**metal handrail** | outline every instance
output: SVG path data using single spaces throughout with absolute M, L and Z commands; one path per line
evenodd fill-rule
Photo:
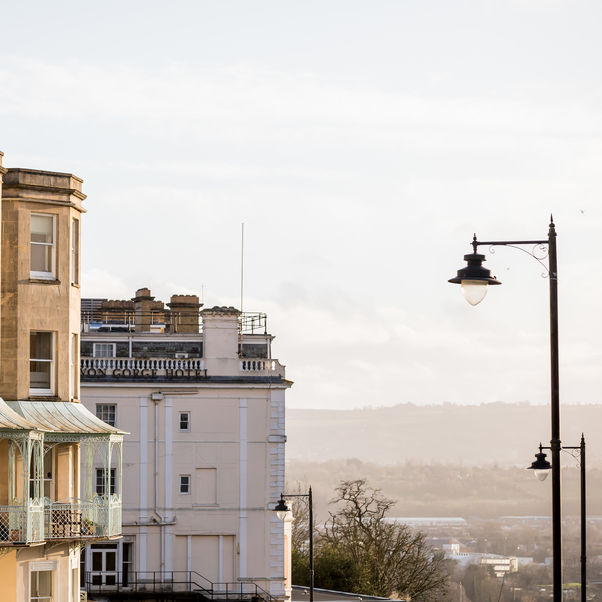
M 86 591 L 99 594 L 122 591 L 147 593 L 174 592 L 196 592 L 208 599 L 223 602 L 230 600 L 262 600 L 266 602 L 274 602 L 274 597 L 254 582 L 241 581 L 235 582 L 213 582 L 195 571 L 91 571 L 86 571 L 85 576 Z M 108 577 L 112 583 L 106 583 Z

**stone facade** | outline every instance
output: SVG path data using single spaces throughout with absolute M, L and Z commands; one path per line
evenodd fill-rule
M 1 241 L 0 300 L 0 508 L 0 581 L 2 585 L 2 600 L 15 601 L 46 599 L 56 602 L 77 602 L 80 598 L 80 550 L 86 543 L 119 535 L 121 530 L 121 502 L 118 494 L 108 494 L 111 465 L 120 483 L 122 433 L 99 420 L 79 403 L 80 255 L 80 226 L 85 196 L 81 191 L 82 180 L 70 174 L 17 168 L 4 169 L 0 152 Z M 106 495 L 94 495 L 91 466 L 100 454 Z

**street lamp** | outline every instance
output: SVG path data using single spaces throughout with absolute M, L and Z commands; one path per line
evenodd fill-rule
M 583 433 L 579 446 L 562 446 L 562 450 L 579 450 L 580 482 L 580 538 L 581 552 L 580 556 L 581 578 L 581 598 L 582 602 L 586 602 L 587 578 L 586 534 L 586 484 L 585 441 Z M 546 454 L 543 453 L 542 449 L 551 449 L 548 447 L 543 447 L 540 442 L 539 449 L 539 453 L 535 455 L 537 459 L 531 465 L 528 469 L 533 469 L 536 476 L 543 481 L 546 477 L 551 467 L 550 463 L 545 460 Z
M 549 280 L 550 344 L 551 364 L 551 436 L 550 445 L 552 460 L 552 520 L 553 542 L 553 602 L 562 602 L 561 498 L 560 461 L 561 442 L 560 437 L 559 363 L 558 358 L 558 296 L 556 235 L 555 226 L 551 216 L 547 240 L 478 241 L 475 234 L 472 241 L 473 253 L 464 256 L 467 266 L 458 270 L 457 276 L 448 281 L 462 285 L 464 295 L 472 305 L 478 304 L 484 297 L 490 285 L 501 284 L 498 280 L 491 276 L 490 272 L 481 265 L 485 257 L 477 253 L 478 246 L 505 246 L 514 247 L 526 252 L 541 263 L 545 257 L 538 256 L 534 249 L 547 250 L 548 265 L 546 269 Z M 533 246 L 532 252 L 523 248 Z
M 531 465 L 528 469 L 533 469 L 535 475 L 540 481 L 544 481 L 547 477 L 551 469 L 551 465 L 546 459 L 547 454 L 543 453 L 543 447 L 540 442 L 539 449 L 539 453 L 535 455 L 536 459 Z
M 309 521 L 309 580 L 310 584 L 309 589 L 309 602 L 314 602 L 314 565 L 313 542 L 313 503 L 312 488 L 310 486 L 307 494 L 291 494 L 281 493 L 280 499 L 274 508 L 274 510 L 280 520 L 284 520 L 290 509 L 285 498 L 296 497 L 304 497 L 308 499 Z

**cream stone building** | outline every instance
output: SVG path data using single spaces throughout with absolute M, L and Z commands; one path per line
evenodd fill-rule
M 139 289 L 132 300 L 83 299 L 81 351 L 82 399 L 87 408 L 102 419 L 130 433 L 124 441 L 124 540 L 93 545 L 88 552 L 85 569 L 97 579 L 88 589 L 110 597 L 116 582 L 121 590 L 151 589 L 151 581 L 166 590 L 181 588 L 189 582 L 211 599 L 255 598 L 290 598 L 290 523 L 280 521 L 273 509 L 284 489 L 285 393 L 292 383 L 286 380 L 284 367 L 272 355 L 273 336 L 267 333 L 265 314 L 243 314 L 231 307 L 202 308 L 196 295 L 174 295 L 168 304 L 155 300 L 149 289 Z M 103 552 L 103 564 L 94 562 L 94 555 Z
M 80 228 L 83 207 L 82 180 L 70 174 L 16 168 L 4 169 L 0 152 L 1 239 L 0 354 L 0 578 L 2 601 L 74 602 L 80 599 L 80 550 L 89 543 L 118 537 L 121 532 L 120 476 L 122 431 L 102 422 L 79 402 Z M 104 490 L 95 489 L 94 465 L 101 467 Z M 119 485 L 114 494 L 108 493 L 110 474 Z

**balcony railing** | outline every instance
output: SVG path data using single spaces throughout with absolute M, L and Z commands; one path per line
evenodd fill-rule
M 0 506 L 0 545 L 13 544 L 28 544 L 44 541 L 44 505 L 36 500 L 30 500 L 29 504 L 21 505 L 4 505 Z
M 206 364 L 204 358 L 119 358 L 97 357 L 82 357 L 80 364 L 82 382 L 101 381 L 105 380 L 112 381 L 195 381 L 199 382 L 207 379 Z M 285 367 L 275 359 L 253 358 L 244 358 L 238 360 L 238 372 L 241 376 L 245 375 L 258 377 L 262 376 L 279 377 L 285 378 Z M 236 375 L 237 368 L 235 362 L 226 369 L 225 375 Z
M 82 537 L 110 537 L 120 535 L 122 530 L 121 519 L 121 499 L 116 494 L 109 496 L 97 496 L 91 501 L 76 500 L 65 502 L 49 502 L 44 505 L 46 539 L 70 539 Z
M 75 501 L 67 502 L 38 502 L 34 499 L 25 505 L 0 505 L 0 545 L 22 545 L 42 542 L 48 540 L 65 539 L 72 540 L 86 537 L 103 538 L 121 535 L 121 501 L 118 496 L 114 495 L 109 497 L 99 496 L 90 502 Z
M 284 376 L 284 367 L 276 359 L 245 359 L 240 361 L 240 369 L 242 372 L 255 373 L 266 373 L 270 374 L 273 373 L 276 375 Z
M 143 371 L 154 371 L 179 370 L 204 370 L 204 360 L 201 358 L 189 358 L 185 359 L 167 358 L 114 358 L 94 357 L 96 358 L 83 357 L 81 360 L 81 370 L 98 369 L 105 371 L 126 370 L 132 372 L 137 369 L 139 375 Z

